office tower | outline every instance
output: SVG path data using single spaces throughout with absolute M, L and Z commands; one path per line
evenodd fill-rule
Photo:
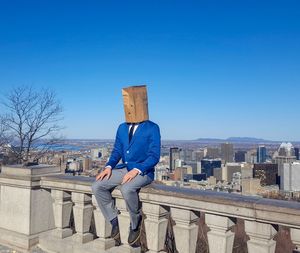
M 253 164 L 257 162 L 257 151 L 256 149 L 252 149 L 252 150 L 247 151 L 245 155 L 245 161 L 248 163 Z
M 171 149 L 170 147 L 170 151 L 169 158 L 170 158 L 169 167 L 170 170 L 168 171 L 172 173 L 175 169 L 176 168 L 175 163 L 176 160 L 179 159 L 180 159 L 180 150 L 181 152 L 180 148 L 176 147 L 172 147 Z
M 213 176 L 214 174 L 213 172 L 215 168 L 221 168 L 221 159 L 202 159 L 201 161 L 201 165 L 202 173 L 206 173 L 207 177 Z
M 174 169 L 173 178 L 174 181 L 179 181 L 183 180 L 183 175 L 186 174 L 187 174 L 187 168 L 185 167 L 178 167 Z
M 278 151 L 278 156 L 290 157 L 295 156 L 295 153 L 293 145 L 290 143 L 282 143 L 279 148 Z
M 283 170 L 281 173 L 281 185 L 280 189 L 286 191 L 300 191 L 300 163 L 298 162 L 294 162 L 292 163 L 284 163 L 283 166 Z
M 201 162 L 201 161 L 204 157 L 204 150 L 195 150 L 197 151 L 193 151 L 192 157 L 193 161 Z
M 93 148 L 95 149 L 91 149 L 91 155 L 92 159 L 97 159 L 101 158 L 102 155 L 101 150 L 100 148 Z
M 104 147 L 100 147 L 102 148 L 95 148 L 91 149 L 91 158 L 94 159 L 100 159 L 108 156 L 108 148 Z
M 183 163 L 184 162 L 180 159 L 176 159 L 174 163 L 174 169 L 178 168 L 176 167 L 181 167 Z
M 214 168 L 213 173 L 214 173 L 214 177 L 215 177 L 217 181 L 222 181 L 223 179 L 223 168 Z
M 258 178 L 242 178 L 241 182 L 242 190 L 242 194 L 245 195 L 256 195 L 258 191 L 261 187 L 260 183 L 260 179 Z
M 296 155 L 296 160 L 299 160 L 299 148 L 295 147 L 294 149 L 295 157 Z
M 92 163 L 91 158 L 87 157 L 84 157 L 82 160 L 82 169 L 83 171 L 87 171 L 91 169 L 92 167 Z
M 245 162 L 245 159 L 246 151 L 239 151 L 235 152 L 235 162 Z
M 257 163 L 262 163 L 266 162 L 267 155 L 267 151 L 265 146 L 259 146 L 257 149 Z
M 192 149 L 183 149 L 180 153 L 180 154 L 181 160 L 182 158 L 185 162 L 189 161 L 192 161 L 193 151 Z
M 222 143 L 221 146 L 221 158 L 226 162 L 233 162 L 234 155 L 233 144 L 229 143 Z
M 277 152 L 274 153 L 273 158 L 273 162 L 277 164 L 278 164 L 278 175 L 281 176 L 281 173 L 283 169 L 283 164 L 286 163 L 291 163 L 295 161 L 296 161 L 295 151 L 293 145 L 290 143 L 282 143 L 279 148 Z
M 204 149 L 204 157 L 209 159 L 213 159 L 220 158 L 220 152 L 219 148 L 212 147 L 208 147 Z
M 241 171 L 242 179 L 251 178 L 253 178 L 253 165 L 249 164 L 241 164 Z
M 223 176 L 224 180 L 228 181 L 226 182 L 231 182 L 233 177 L 233 174 L 237 172 L 241 173 L 241 164 L 237 163 L 226 163 L 226 164 L 223 168 Z
M 280 184 L 278 177 L 278 164 L 268 163 L 264 163 L 260 164 L 254 164 L 253 173 L 253 177 L 256 178 L 260 178 L 260 182 L 262 186 Z
M 232 188 L 237 191 L 241 191 L 241 172 L 234 172 L 232 176 L 231 183 L 232 181 Z
M 195 174 L 199 171 L 198 168 L 198 162 L 194 161 L 188 161 L 190 162 L 185 162 L 185 165 L 191 166 L 192 168 L 192 173 L 190 174 Z M 201 167 L 200 168 L 201 170 Z

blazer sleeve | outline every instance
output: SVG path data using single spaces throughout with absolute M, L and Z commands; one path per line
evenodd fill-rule
M 113 169 L 117 165 L 122 156 L 122 145 L 120 137 L 120 125 L 119 128 L 118 128 L 115 140 L 114 147 L 112 151 L 111 155 L 108 162 L 107 162 L 105 166 L 111 166 Z
M 155 124 L 151 130 L 151 134 L 149 140 L 149 147 L 147 157 L 143 162 L 131 164 L 130 167 L 139 169 L 142 173 L 143 174 L 149 170 L 153 169 L 157 163 L 158 163 L 160 158 L 161 142 L 160 130 L 158 126 L 158 125 Z

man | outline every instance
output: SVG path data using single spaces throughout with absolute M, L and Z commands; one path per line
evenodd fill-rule
M 135 86 L 122 89 L 125 110 L 126 122 L 121 124 L 117 131 L 114 147 L 109 160 L 106 165 L 103 171 L 96 175 L 96 180 L 92 186 L 93 193 L 104 216 L 112 225 L 111 237 L 119 241 L 120 236 L 118 220 L 117 216 L 118 212 L 111 194 L 112 189 L 119 185 L 128 210 L 130 215 L 130 226 L 129 231 L 128 242 L 131 246 L 139 239 L 141 230 L 142 218 L 141 209 L 139 202 L 138 192 L 140 188 L 152 182 L 154 178 L 154 166 L 158 163 L 160 156 L 160 131 L 158 125 L 150 121 L 148 115 L 148 107 L 146 86 Z

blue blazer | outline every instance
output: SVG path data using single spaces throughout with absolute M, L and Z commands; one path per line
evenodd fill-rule
M 135 168 L 139 169 L 142 172 L 141 175 L 147 175 L 153 179 L 154 179 L 154 169 L 155 165 L 159 162 L 160 156 L 161 140 L 159 126 L 153 122 L 146 120 L 148 121 L 141 122 L 135 132 L 130 143 L 129 142 L 129 124 L 123 122 L 118 128 L 114 145 L 114 147 L 109 160 L 105 166 L 109 165 L 113 168 L 122 168 L 126 167 L 129 171 Z M 118 163 L 122 158 L 122 163 Z

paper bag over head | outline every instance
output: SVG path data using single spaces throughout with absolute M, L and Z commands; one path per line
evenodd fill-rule
M 125 88 L 122 89 L 122 93 L 123 97 L 124 105 L 125 116 L 126 122 L 131 123 L 137 123 L 148 120 L 149 119 L 148 110 L 148 106 L 147 89 L 146 85 L 141 85 L 143 86 L 133 86 Z

